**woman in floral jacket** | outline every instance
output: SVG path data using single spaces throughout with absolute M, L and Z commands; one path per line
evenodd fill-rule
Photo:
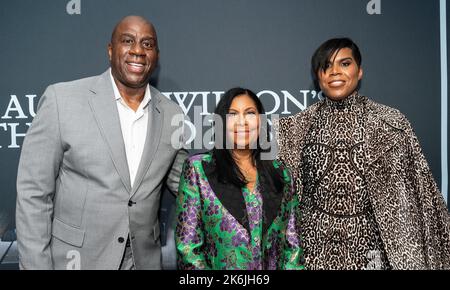
M 176 243 L 178 255 L 178 264 L 180 269 L 244 269 L 253 270 L 276 269 L 302 269 L 302 250 L 299 245 L 299 236 L 297 226 L 298 198 L 295 194 L 288 170 L 277 161 L 262 160 L 261 140 L 265 140 L 260 134 L 262 126 L 260 115 L 264 114 L 263 106 L 255 94 L 248 89 L 234 88 L 225 93 L 216 109 L 216 144 L 212 152 L 193 156 L 185 162 L 180 182 L 177 204 L 177 216 Z M 217 136 L 222 131 L 224 138 Z M 220 122 L 227 125 L 219 127 Z

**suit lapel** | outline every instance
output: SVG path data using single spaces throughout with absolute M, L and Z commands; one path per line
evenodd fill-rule
M 210 186 L 213 191 L 222 204 L 227 210 L 248 232 L 250 234 L 249 222 L 248 220 L 247 211 L 243 194 L 241 189 L 231 184 L 225 184 L 219 181 L 215 173 L 213 161 L 207 162 L 202 160 L 202 164 Z
M 265 234 L 279 213 L 283 195 L 283 191 L 278 193 L 271 190 L 269 185 L 262 176 L 260 178 L 260 183 L 259 183 L 261 195 L 263 200 L 263 221 L 262 229 L 263 234 Z
M 93 94 L 89 100 L 89 104 L 93 113 L 98 126 L 103 137 L 108 146 L 109 152 L 115 168 L 128 192 L 131 192 L 131 188 L 129 172 L 124 143 L 116 101 L 115 99 L 110 76 L 108 70 L 100 76 L 98 81 L 91 90 Z
M 154 158 L 159 145 L 161 139 L 162 127 L 164 116 L 164 111 L 160 108 L 161 94 L 157 90 L 150 86 L 151 96 L 151 100 L 148 107 L 148 121 L 146 139 L 142 156 L 138 169 L 132 190 L 131 195 L 133 196 L 137 191 L 141 184 L 143 179 L 149 168 Z

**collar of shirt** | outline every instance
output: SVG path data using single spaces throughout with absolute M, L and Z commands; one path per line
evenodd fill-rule
M 115 96 L 116 101 L 120 101 L 124 106 L 129 107 L 125 101 L 123 99 L 116 84 L 113 76 L 112 75 L 111 69 L 109 69 L 109 73 L 110 75 L 114 93 L 114 98 Z M 149 84 L 147 84 L 144 97 L 138 108 L 137 112 L 144 109 L 149 103 L 151 99 L 151 96 Z

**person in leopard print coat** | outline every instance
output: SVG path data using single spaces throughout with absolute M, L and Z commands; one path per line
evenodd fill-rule
M 329 39 L 318 48 L 312 59 L 313 75 L 325 98 L 297 115 L 279 119 L 274 122 L 278 146 L 278 159 L 291 169 L 300 202 L 300 228 L 305 257 L 305 268 L 310 269 L 450 269 L 450 216 L 446 205 L 433 177 L 418 140 L 408 119 L 396 109 L 377 103 L 358 93 L 357 89 L 363 74 L 361 66 L 361 55 L 357 46 L 350 38 Z

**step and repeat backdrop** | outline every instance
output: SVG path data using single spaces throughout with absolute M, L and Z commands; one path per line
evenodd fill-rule
M 360 47 L 363 58 L 364 77 L 360 92 L 377 101 L 397 108 L 407 116 L 415 129 L 436 180 L 447 199 L 447 106 L 445 89 L 448 85 L 445 58 L 441 57 L 446 49 L 446 25 L 441 16 L 445 14 L 445 1 L 403 0 L 390 1 L 384 0 L 191 0 L 128 0 L 40 0 L 10 0 L 1 2 L 0 17 L 0 75 L 0 238 L 13 242 L 17 168 L 23 139 L 35 114 L 39 98 L 49 84 L 101 74 L 109 67 L 107 49 L 113 27 L 123 17 L 130 14 L 143 16 L 151 20 L 157 29 L 160 51 L 160 63 L 150 82 L 168 97 L 180 105 L 186 114 L 193 120 L 195 114 L 206 115 L 211 113 L 222 93 L 231 87 L 242 86 L 255 90 L 265 106 L 268 114 L 278 114 L 282 117 L 300 112 L 320 98 L 310 75 L 310 59 L 315 49 L 324 41 L 333 37 L 351 37 Z M 173 267 L 174 257 L 171 248 L 173 197 L 167 192 L 163 199 L 161 214 L 165 251 L 165 266 Z M 0 252 L 0 258 L 14 256 L 6 251 Z M 15 249 L 9 243 L 8 250 Z

